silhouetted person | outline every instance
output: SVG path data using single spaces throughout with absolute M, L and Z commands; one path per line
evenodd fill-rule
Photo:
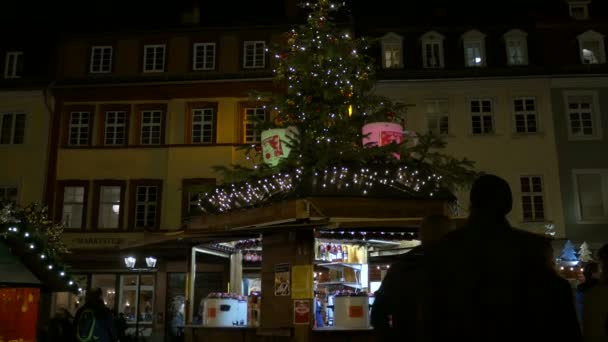
M 569 283 L 557 274 L 553 265 L 550 241 L 544 237 L 512 228 L 505 217 L 512 210 L 512 197 L 509 185 L 505 180 L 493 175 L 485 175 L 478 178 L 473 184 L 470 195 L 471 208 L 470 215 L 465 226 L 453 232 L 427 250 L 427 284 L 425 288 L 423 309 L 424 341 L 512 341 L 527 340 L 550 341 L 581 341 L 581 336 L 572 293 Z
M 588 290 L 585 295 L 583 309 L 583 333 L 585 342 L 593 342 L 608 341 L 608 244 L 604 244 L 598 252 L 598 257 L 601 271 L 600 276 L 600 285 Z
M 380 288 L 376 293 L 372 309 L 371 324 L 384 341 L 415 341 L 419 336 L 418 326 L 420 306 L 418 299 L 424 285 L 423 260 L 425 248 L 442 237 L 454 228 L 447 216 L 433 215 L 425 218 L 422 223 L 419 232 L 419 237 L 422 245 L 416 247 L 402 257 L 389 268 Z
M 115 318 L 115 324 L 119 341 L 124 342 L 122 341 L 127 341 L 126 334 L 127 326 L 127 322 L 123 312 L 122 314 L 122 312 L 116 317 Z
M 599 264 L 595 262 L 589 262 L 584 266 L 583 273 L 584 281 L 577 286 L 576 293 L 576 299 L 577 307 L 580 319 L 582 320 L 582 316 L 584 299 L 586 292 L 595 287 L 599 285 L 600 281 L 599 277 L 600 275 Z
M 118 340 L 118 336 L 115 325 L 113 316 L 111 312 L 105 305 L 102 296 L 102 291 L 98 288 L 94 288 L 87 291 L 85 299 L 85 303 L 77 312 L 74 320 L 75 336 L 77 341 L 82 342 L 114 342 Z

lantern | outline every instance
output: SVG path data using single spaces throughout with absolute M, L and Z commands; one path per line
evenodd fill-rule
M 401 144 L 403 137 L 403 128 L 399 123 L 387 122 L 376 122 L 367 124 L 362 127 L 363 139 L 363 145 L 366 147 L 379 147 L 394 143 Z M 395 157 L 399 160 L 399 154 L 395 153 Z
M 293 126 L 285 128 L 278 128 L 266 130 L 261 133 L 261 143 L 264 162 L 268 165 L 272 166 L 276 166 L 282 158 L 288 157 L 291 150 L 290 144 L 295 141 L 295 137 L 298 133 L 298 129 Z

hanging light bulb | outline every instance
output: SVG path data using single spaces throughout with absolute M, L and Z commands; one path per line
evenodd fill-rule
M 352 115 L 353 109 L 351 104 L 349 104 L 348 110 L 348 114 L 349 118 L 353 116 Z

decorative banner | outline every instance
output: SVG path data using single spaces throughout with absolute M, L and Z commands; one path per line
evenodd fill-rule
M 292 271 L 292 299 L 308 299 L 313 298 L 313 265 L 294 265 Z
M 39 300 L 40 290 L 37 288 L 2 288 L 0 292 L 0 341 L 22 341 L 33 342 L 36 338 Z
M 309 324 L 310 320 L 310 315 L 311 311 L 310 306 L 310 300 L 294 300 L 293 308 L 294 312 L 294 324 L 298 325 L 303 324 Z
M 275 296 L 290 296 L 291 292 L 291 264 L 276 264 L 274 268 L 274 272 L 275 274 L 274 279 L 275 279 L 274 283 L 274 288 Z
M 266 130 L 261 133 L 261 143 L 264 162 L 268 165 L 272 166 L 276 166 L 282 158 L 288 157 L 291 150 L 290 144 L 298 133 L 298 129 L 293 126 L 285 128 L 279 128 Z
M 377 122 L 367 124 L 362 127 L 363 141 L 364 147 L 380 147 L 393 143 L 401 144 L 403 137 L 403 129 L 400 124 L 391 122 Z M 399 154 L 395 153 L 395 157 L 399 159 Z

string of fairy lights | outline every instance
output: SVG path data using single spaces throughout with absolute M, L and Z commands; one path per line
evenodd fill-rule
M 416 195 L 423 195 L 432 199 L 440 189 L 442 176 L 434 174 L 424 174 L 407 166 L 403 166 L 392 170 L 386 169 L 382 171 L 369 168 L 334 167 L 313 173 L 311 186 L 322 194 L 343 190 L 350 190 L 366 196 L 376 186 L 388 187 L 405 194 Z M 303 168 L 298 168 L 292 172 L 283 172 L 255 180 L 238 183 L 234 183 L 218 187 L 212 191 L 201 196 L 198 203 L 201 210 L 207 213 L 223 213 L 238 209 L 259 206 L 277 197 L 293 194 L 299 184 L 304 181 Z

